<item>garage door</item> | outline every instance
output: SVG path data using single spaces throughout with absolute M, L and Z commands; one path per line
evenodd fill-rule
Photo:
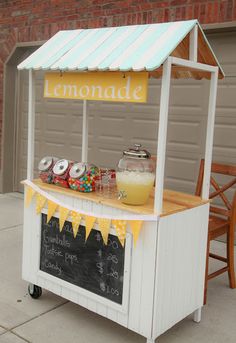
M 217 56 L 219 56 L 220 64 L 221 62 L 226 75 L 225 79 L 219 82 L 219 86 L 217 100 L 216 123 L 214 141 L 214 159 L 221 161 L 236 163 L 236 32 L 222 35 L 209 35 L 209 39 Z
M 200 157 L 204 155 L 204 141 L 209 89 L 209 82 L 205 81 L 185 80 L 175 80 L 171 90 L 170 113 L 168 136 L 165 187 L 190 192 L 194 191 Z M 153 153 L 156 154 L 156 139 L 157 135 L 160 89 L 160 81 L 152 80 L 149 87 L 148 104 L 133 104 L 90 102 L 89 107 L 89 160 L 97 165 L 115 167 L 121 155 L 122 150 L 137 142 L 142 144 Z M 52 155 L 78 161 L 81 159 L 82 105 L 81 101 L 43 99 L 43 73 L 37 73 L 36 100 L 36 151 L 35 166 L 44 155 Z M 214 147 L 214 159 L 218 161 L 236 163 L 235 119 L 236 101 L 235 93 L 236 87 L 236 57 L 235 34 L 222 34 L 209 37 L 218 58 L 226 72 L 226 79 L 219 82 L 219 88 L 217 100 L 217 114 Z M 19 119 L 18 127 L 17 162 L 15 185 L 16 190 L 22 190 L 19 182 L 26 177 L 27 129 L 27 103 L 28 89 L 26 72 L 20 72 Z

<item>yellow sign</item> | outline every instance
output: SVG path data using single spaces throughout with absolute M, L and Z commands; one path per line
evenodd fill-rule
M 67 72 L 60 74 L 51 72 L 45 74 L 44 89 L 44 97 L 51 98 L 78 99 L 98 100 L 105 101 L 139 102 L 146 102 L 147 94 L 147 90 L 148 72 L 90 72 L 76 73 Z

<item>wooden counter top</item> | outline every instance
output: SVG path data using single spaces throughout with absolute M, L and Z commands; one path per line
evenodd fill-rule
M 77 192 L 73 190 L 64 188 L 57 186 L 44 183 L 39 179 L 35 179 L 33 183 L 45 191 L 49 191 L 69 196 L 91 201 L 102 204 L 117 208 L 123 210 L 129 211 L 136 214 L 153 214 L 154 198 L 152 194 L 147 204 L 140 206 L 136 206 L 128 205 L 121 203 L 118 199 L 114 198 L 111 199 L 102 197 L 95 192 L 87 193 Z M 163 203 L 163 211 L 161 216 L 169 215 L 175 213 L 207 203 L 209 201 L 203 200 L 197 196 L 170 190 L 164 190 Z

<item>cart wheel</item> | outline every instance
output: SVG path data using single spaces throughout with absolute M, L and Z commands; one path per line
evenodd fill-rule
M 36 285 L 30 284 L 28 286 L 28 292 L 31 297 L 35 299 L 38 299 L 42 294 L 42 288 Z

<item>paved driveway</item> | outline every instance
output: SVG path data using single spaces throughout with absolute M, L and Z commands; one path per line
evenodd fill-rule
M 27 342 L 40 343 L 88 343 L 92 342 L 101 343 L 146 343 L 144 338 L 122 327 L 83 308 L 44 290 L 41 299 L 33 300 L 27 293 L 27 284 L 21 278 L 22 233 L 23 213 L 23 201 L 21 195 L 14 193 L 5 195 L 0 195 L 0 343 L 23 343 Z M 224 342 L 231 343 L 236 343 L 236 290 L 229 289 L 226 274 L 214 279 L 210 283 L 208 297 L 208 305 L 204 307 L 200 324 L 193 323 L 191 317 L 185 319 L 156 340 L 161 343 L 220 343 Z M 218 252 L 224 249 L 224 243 L 216 242 L 213 247 Z

